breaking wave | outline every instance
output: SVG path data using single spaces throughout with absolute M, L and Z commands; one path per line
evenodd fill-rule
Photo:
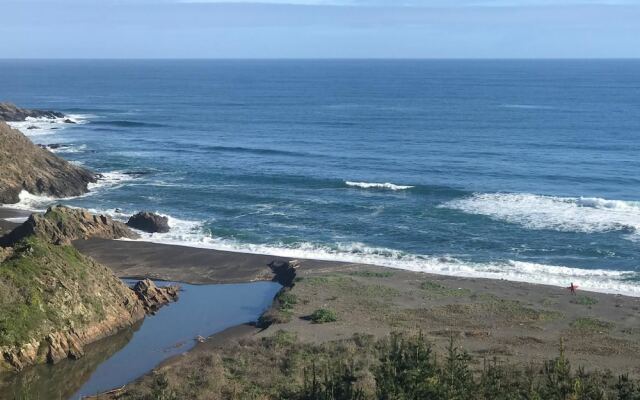
M 386 183 L 364 182 L 345 181 L 345 184 L 350 187 L 355 187 L 365 189 L 381 189 L 397 191 L 400 190 L 405 190 L 409 189 L 414 188 L 414 186 L 402 185 L 398 185 L 391 183 Z
M 167 215 L 171 229 L 169 233 L 142 234 L 143 240 L 152 242 L 245 253 L 262 254 L 285 257 L 360 263 L 413 271 L 463 277 L 501 279 L 566 287 L 571 282 L 579 284 L 582 289 L 599 292 L 640 296 L 640 286 L 633 281 L 639 277 L 636 272 L 598 269 L 585 269 L 510 260 L 484 263 L 467 261 L 447 256 L 416 255 L 389 248 L 370 247 L 362 243 L 340 243 L 328 245 L 306 242 L 300 242 L 292 244 L 277 243 L 273 244 L 257 244 L 243 243 L 236 240 L 212 237 L 207 231 L 202 222 L 177 219 Z
M 627 238 L 631 240 L 637 240 L 640 235 L 640 202 L 581 197 L 559 197 L 530 194 L 506 193 L 494 193 L 490 194 L 475 194 L 470 197 L 453 200 L 439 207 L 459 210 L 471 214 L 485 215 L 495 219 L 521 225 L 529 229 L 547 229 L 567 232 L 594 233 L 616 231 L 627 233 Z
M 88 123 L 92 115 L 84 114 L 72 114 L 61 118 L 37 118 L 29 117 L 24 121 L 13 121 L 8 123 L 12 128 L 20 130 L 24 134 L 29 137 L 41 136 L 55 134 L 57 131 L 62 130 L 75 125 L 80 125 Z M 67 120 L 73 122 L 68 124 Z

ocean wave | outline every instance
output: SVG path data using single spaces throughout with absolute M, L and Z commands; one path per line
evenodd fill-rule
M 24 134 L 29 137 L 41 136 L 55 134 L 58 130 L 62 130 L 75 125 L 80 125 L 88 123 L 90 118 L 94 116 L 87 114 L 71 114 L 61 118 L 39 118 L 27 117 L 25 121 L 13 121 L 8 123 L 12 128 L 20 130 Z M 68 120 L 72 121 L 73 123 L 65 122 Z
M 400 190 L 405 190 L 409 189 L 414 188 L 414 186 L 402 185 L 398 185 L 391 183 L 360 182 L 351 181 L 344 181 L 347 186 L 360 188 L 365 189 L 381 189 L 397 191 Z
M 511 260 L 484 263 L 467 261 L 448 256 L 436 256 L 409 254 L 395 249 L 368 246 L 362 243 L 340 243 L 329 245 L 305 242 L 290 244 L 279 243 L 271 244 L 253 244 L 240 242 L 235 240 L 212 237 L 202 222 L 177 219 L 167 215 L 171 229 L 169 233 L 142 234 L 144 241 L 236 252 L 271 255 L 285 257 L 359 263 L 429 273 L 462 277 L 500 279 L 565 287 L 573 282 L 585 290 L 607 293 L 621 294 L 640 297 L 640 286 L 630 281 L 639 277 L 636 272 L 598 269 L 584 269 Z
M 90 192 L 102 189 L 110 188 L 110 189 L 122 187 L 124 183 L 134 181 L 140 178 L 140 174 L 124 171 L 112 171 L 110 172 L 102 172 L 96 183 L 89 183 L 88 188 Z
M 630 234 L 630 238 L 640 235 L 640 202 L 587 197 L 559 197 L 539 195 L 524 193 L 485 193 L 451 201 L 444 204 L 439 207 L 454 209 L 473 214 L 485 215 L 495 219 L 517 224 L 530 229 L 547 229 L 568 232 L 593 233 L 615 231 L 622 231 Z
M 541 105 L 529 104 L 503 104 L 499 106 L 502 108 L 520 109 L 527 110 L 549 110 L 554 109 L 554 107 Z
M 73 153 L 81 153 L 85 151 L 86 151 L 87 146 L 84 144 L 78 146 L 63 144 L 62 144 L 55 147 L 52 147 L 48 145 L 46 145 L 46 147 L 50 152 L 55 153 L 62 153 L 66 154 Z
M 157 123 L 146 122 L 123 120 L 101 120 L 92 122 L 92 125 L 104 125 L 120 127 L 126 128 L 129 127 L 167 127 L 168 125 Z
M 32 194 L 25 190 L 22 190 L 19 195 L 19 203 L 4 205 L 16 209 L 37 212 L 42 212 L 46 210 L 49 206 L 57 202 L 64 200 L 68 200 L 73 197 L 65 198 L 56 198 L 42 195 L 38 195 Z

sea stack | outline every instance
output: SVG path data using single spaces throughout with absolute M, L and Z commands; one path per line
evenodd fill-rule
M 128 226 L 149 233 L 164 233 L 169 232 L 170 228 L 167 217 L 150 212 L 142 211 L 130 217 L 127 223 Z

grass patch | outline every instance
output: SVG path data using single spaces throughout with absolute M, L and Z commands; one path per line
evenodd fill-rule
M 0 288 L 3 292 L 0 296 L 0 346 L 9 346 L 20 345 L 33 339 L 40 339 L 54 331 L 63 331 L 81 327 L 104 318 L 107 310 L 113 301 L 121 301 L 125 293 L 129 294 L 129 290 L 106 268 L 96 264 L 82 255 L 72 246 L 53 245 L 38 237 L 32 235 L 15 245 L 13 254 L 0 264 Z
M 613 328 L 614 324 L 610 322 L 600 320 L 595 318 L 587 317 L 582 317 L 575 320 L 571 323 L 571 327 L 579 331 L 586 332 L 590 332 L 607 331 Z
M 298 299 L 296 295 L 287 291 L 282 291 L 277 297 L 279 304 L 279 308 L 282 310 L 292 310 L 297 303 L 298 303 Z
M 382 271 L 378 272 L 374 271 L 354 271 L 349 273 L 349 275 L 354 276 L 369 278 L 387 278 L 391 277 L 395 274 L 394 273 L 389 271 Z
M 313 323 L 319 324 L 333 322 L 337 321 L 337 316 L 334 311 L 329 309 L 322 308 L 317 310 L 316 310 L 311 314 L 310 319 Z
M 455 297 L 463 297 L 471 295 L 471 291 L 467 289 L 456 289 L 447 287 L 435 282 L 428 280 L 421 282 L 420 287 L 426 297 L 434 298 Z
M 574 296 L 570 302 L 571 303 L 580 305 L 589 306 L 594 305 L 598 303 L 598 300 L 592 297 L 584 295 L 576 295 L 578 296 Z

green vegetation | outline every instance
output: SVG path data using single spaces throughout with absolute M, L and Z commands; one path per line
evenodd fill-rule
M 449 288 L 440 284 L 439 283 L 427 280 L 428 281 L 424 281 L 420 284 L 420 288 L 425 292 L 426 297 L 434 298 L 453 297 L 460 297 L 469 296 L 471 293 L 471 291 L 467 289 L 457 289 Z
M 329 309 L 322 308 L 317 310 L 316 310 L 311 314 L 310 318 L 312 322 L 317 324 L 333 322 L 337 321 L 337 316 L 335 312 Z
M 119 280 L 112 275 L 109 270 L 94 263 L 71 246 L 53 245 L 36 236 L 31 236 L 16 244 L 13 255 L 0 264 L 0 346 L 9 346 L 20 345 L 32 339 L 41 339 L 50 332 L 80 327 L 87 323 L 102 319 L 105 314 L 105 306 L 119 289 L 110 284 L 119 284 Z
M 589 332 L 594 332 L 607 331 L 613 328 L 615 324 L 605 321 L 599 320 L 594 318 L 586 317 L 576 319 L 571 325 L 575 330 L 586 333 Z
M 597 299 L 594 298 L 589 296 L 583 295 L 577 295 L 570 301 L 571 303 L 576 304 L 588 306 L 594 305 L 598 303 Z
M 72 247 L 62 247 L 50 245 L 38 239 L 32 237 L 16 245 L 15 254 L 0 265 L 0 281 L 4 289 L 0 304 L 0 345 L 14 345 L 23 343 L 30 338 L 33 332 L 43 329 L 59 327 L 66 322 L 61 310 L 49 301 L 56 295 L 55 288 L 45 284 L 56 279 L 76 279 L 80 280 L 86 277 L 86 272 L 81 261 L 81 256 Z
M 293 308 L 298 302 L 297 296 L 288 290 L 282 290 L 276 297 L 275 301 L 276 307 L 273 307 L 260 316 L 257 323 L 260 328 L 265 328 L 273 324 L 283 324 L 291 321 L 293 314 Z
M 292 309 L 297 302 L 298 304 L 298 300 L 296 295 L 291 293 L 288 291 L 281 291 L 277 297 L 277 301 L 279 302 L 279 306 L 281 310 L 288 310 Z
M 422 335 L 412 336 L 397 333 L 377 341 L 366 335 L 356 335 L 352 339 L 318 344 L 298 342 L 293 335 L 280 331 L 273 336 L 222 348 L 219 354 L 198 356 L 189 369 L 166 368 L 127 391 L 121 398 L 130 400 L 165 399 L 280 399 L 303 400 L 403 400 L 417 399 L 442 400 L 590 400 L 603 399 L 635 400 L 640 398 L 640 382 L 634 381 L 625 375 L 616 376 L 609 372 L 587 372 L 581 368 L 574 369 L 565 356 L 562 344 L 558 356 L 541 364 L 524 367 L 504 364 L 496 359 L 488 361 L 476 360 L 456 346 L 453 340 L 443 354 L 436 354 L 431 345 Z
M 389 271 L 382 271 L 378 272 L 374 271 L 354 271 L 349 273 L 349 275 L 354 276 L 369 278 L 387 278 L 391 277 L 395 274 L 394 273 Z

